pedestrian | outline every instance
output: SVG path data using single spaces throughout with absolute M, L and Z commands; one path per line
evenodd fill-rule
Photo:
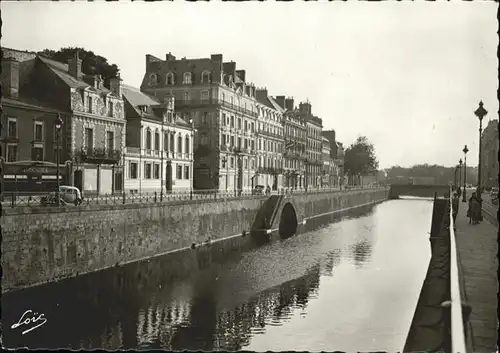
M 452 209 L 453 221 L 455 224 L 457 216 L 459 207 L 459 197 L 458 192 L 455 192 L 453 196 L 452 203 Z
M 469 216 L 469 224 L 475 224 L 479 223 L 480 215 L 480 201 L 478 200 L 476 192 L 473 192 L 472 195 L 469 200 L 469 207 L 467 213 L 468 218 Z

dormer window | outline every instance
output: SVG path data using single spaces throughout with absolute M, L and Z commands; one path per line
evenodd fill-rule
M 175 81 L 174 82 L 174 77 L 173 73 L 169 72 L 171 73 L 167 73 L 166 78 L 166 84 L 169 85 L 174 85 Z
M 149 80 L 149 84 L 150 86 L 157 85 L 158 81 L 157 75 L 154 73 L 150 75 Z
M 184 72 L 183 79 L 183 84 L 191 84 L 192 82 L 192 76 L 190 72 L 186 72 L 185 74 Z
M 205 70 L 202 74 L 202 78 L 201 79 L 202 83 L 210 83 L 210 72 L 206 71 Z

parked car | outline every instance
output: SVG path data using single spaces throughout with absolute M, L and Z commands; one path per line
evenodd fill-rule
M 492 198 L 496 196 L 498 199 L 499 188 L 497 187 L 492 187 L 490 193 L 490 195 Z
M 263 195 L 264 193 L 264 189 L 266 188 L 262 185 L 256 185 L 253 190 L 252 193 L 254 195 Z
M 78 188 L 73 186 L 60 186 L 59 191 L 60 205 L 73 205 L 77 206 L 81 204 L 83 200 L 83 198 Z M 42 197 L 41 202 L 42 205 L 57 205 L 57 192 L 50 192 L 49 195 Z

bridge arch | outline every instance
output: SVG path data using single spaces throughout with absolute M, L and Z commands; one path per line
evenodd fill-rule
M 279 229 L 279 234 L 282 239 L 288 238 L 296 234 L 298 226 L 298 221 L 296 211 L 291 202 L 287 202 L 283 207 L 280 218 Z

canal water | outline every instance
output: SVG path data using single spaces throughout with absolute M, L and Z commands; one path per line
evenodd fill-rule
M 392 200 L 343 216 L 335 222 L 293 237 L 243 251 L 227 254 L 226 259 L 205 265 L 203 269 L 182 278 L 166 276 L 170 266 L 167 260 L 160 259 L 125 266 L 8 294 L 2 297 L 2 315 L 3 345 L 7 347 L 53 348 L 66 347 L 76 349 L 103 349 L 234 350 L 276 351 L 283 350 L 326 351 L 402 351 L 413 316 L 430 257 L 429 235 L 432 212 L 432 200 Z M 11 328 L 28 309 L 27 317 L 44 315 L 36 322 Z M 41 326 L 23 335 L 22 332 L 42 322 Z

